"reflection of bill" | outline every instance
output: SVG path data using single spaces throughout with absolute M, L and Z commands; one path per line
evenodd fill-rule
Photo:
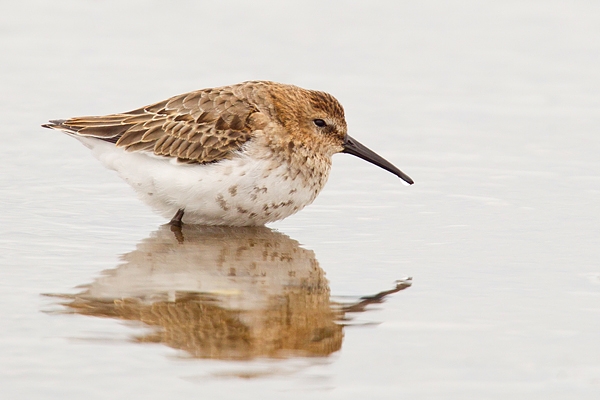
M 70 310 L 80 314 L 128 320 L 139 321 L 156 328 L 153 332 L 134 338 L 140 342 L 157 342 L 185 351 L 195 358 L 248 359 L 256 357 L 325 356 L 341 349 L 343 324 L 339 323 L 347 312 L 363 311 L 365 304 L 381 301 L 384 296 L 410 286 L 410 281 L 401 282 L 395 289 L 371 297 L 367 297 L 352 305 L 331 307 L 328 283 L 312 251 L 300 247 L 298 242 L 282 234 L 265 227 L 212 227 L 187 225 L 174 234 L 168 226 L 162 227 L 138 245 L 136 250 L 123 256 L 125 262 L 88 285 L 77 295 L 59 296 L 69 300 L 63 304 Z

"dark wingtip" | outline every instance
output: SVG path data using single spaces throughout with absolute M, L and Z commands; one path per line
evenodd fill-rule
M 40 125 L 45 128 L 52 129 L 56 128 L 54 127 L 62 126 L 63 124 L 66 120 L 60 119 L 56 120 L 49 120 L 49 123 L 44 124 Z

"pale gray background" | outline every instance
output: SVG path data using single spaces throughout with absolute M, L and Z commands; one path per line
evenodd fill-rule
M 3 399 L 47 399 L 284 398 L 595 399 L 600 397 L 600 2 L 590 1 L 382 1 L 220 2 L 180 1 L 28 1 L 4 3 L 0 17 L 0 107 L 2 111 L 0 197 L 0 385 Z M 94 279 L 165 221 L 153 214 L 114 173 L 107 171 L 76 140 L 38 127 L 48 119 L 124 111 L 183 92 L 252 79 L 268 79 L 328 91 L 344 104 L 351 135 L 378 151 L 416 180 L 414 187 L 405 187 L 392 175 L 350 156 L 337 155 L 329 184 L 311 207 L 273 226 L 315 252 L 335 295 L 359 295 L 388 288 L 396 278 L 414 276 L 414 285 L 358 319 L 380 325 L 346 328 L 342 350 L 329 358 L 243 363 L 180 360 L 173 349 L 127 342 L 135 328 L 110 320 L 46 314 L 54 304 L 39 293 L 67 292 Z M 272 370 L 272 375 L 252 380 L 215 378 L 215 372 L 254 368 Z

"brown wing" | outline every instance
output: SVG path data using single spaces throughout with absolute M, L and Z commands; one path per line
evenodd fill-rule
M 62 130 L 82 136 L 94 137 L 111 142 L 130 151 L 147 151 L 159 155 L 177 158 L 180 162 L 197 163 L 208 163 L 231 157 L 232 153 L 240 149 L 250 138 L 253 130 L 250 116 L 257 111 L 255 107 L 232 92 L 232 87 L 223 87 L 196 91 L 173 97 L 167 100 L 125 113 L 104 116 L 78 117 L 65 120 L 52 121 L 46 127 Z

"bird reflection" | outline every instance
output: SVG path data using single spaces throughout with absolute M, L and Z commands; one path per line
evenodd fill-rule
M 299 243 L 283 234 L 265 227 L 217 227 L 185 225 L 181 228 L 163 226 L 138 244 L 135 250 L 123 256 L 123 263 L 114 269 L 105 271 L 103 275 L 74 295 L 59 295 L 67 312 L 130 321 L 139 321 L 154 329 L 133 338 L 140 343 L 159 343 L 184 351 L 192 357 L 201 358 L 242 360 L 259 357 L 278 358 L 305 356 L 326 356 L 341 349 L 345 321 L 349 320 L 348 313 L 363 311 L 368 304 L 381 302 L 385 296 L 410 286 L 410 280 L 400 281 L 393 289 L 360 299 L 348 305 L 331 302 L 328 282 L 312 251 L 300 247 Z

